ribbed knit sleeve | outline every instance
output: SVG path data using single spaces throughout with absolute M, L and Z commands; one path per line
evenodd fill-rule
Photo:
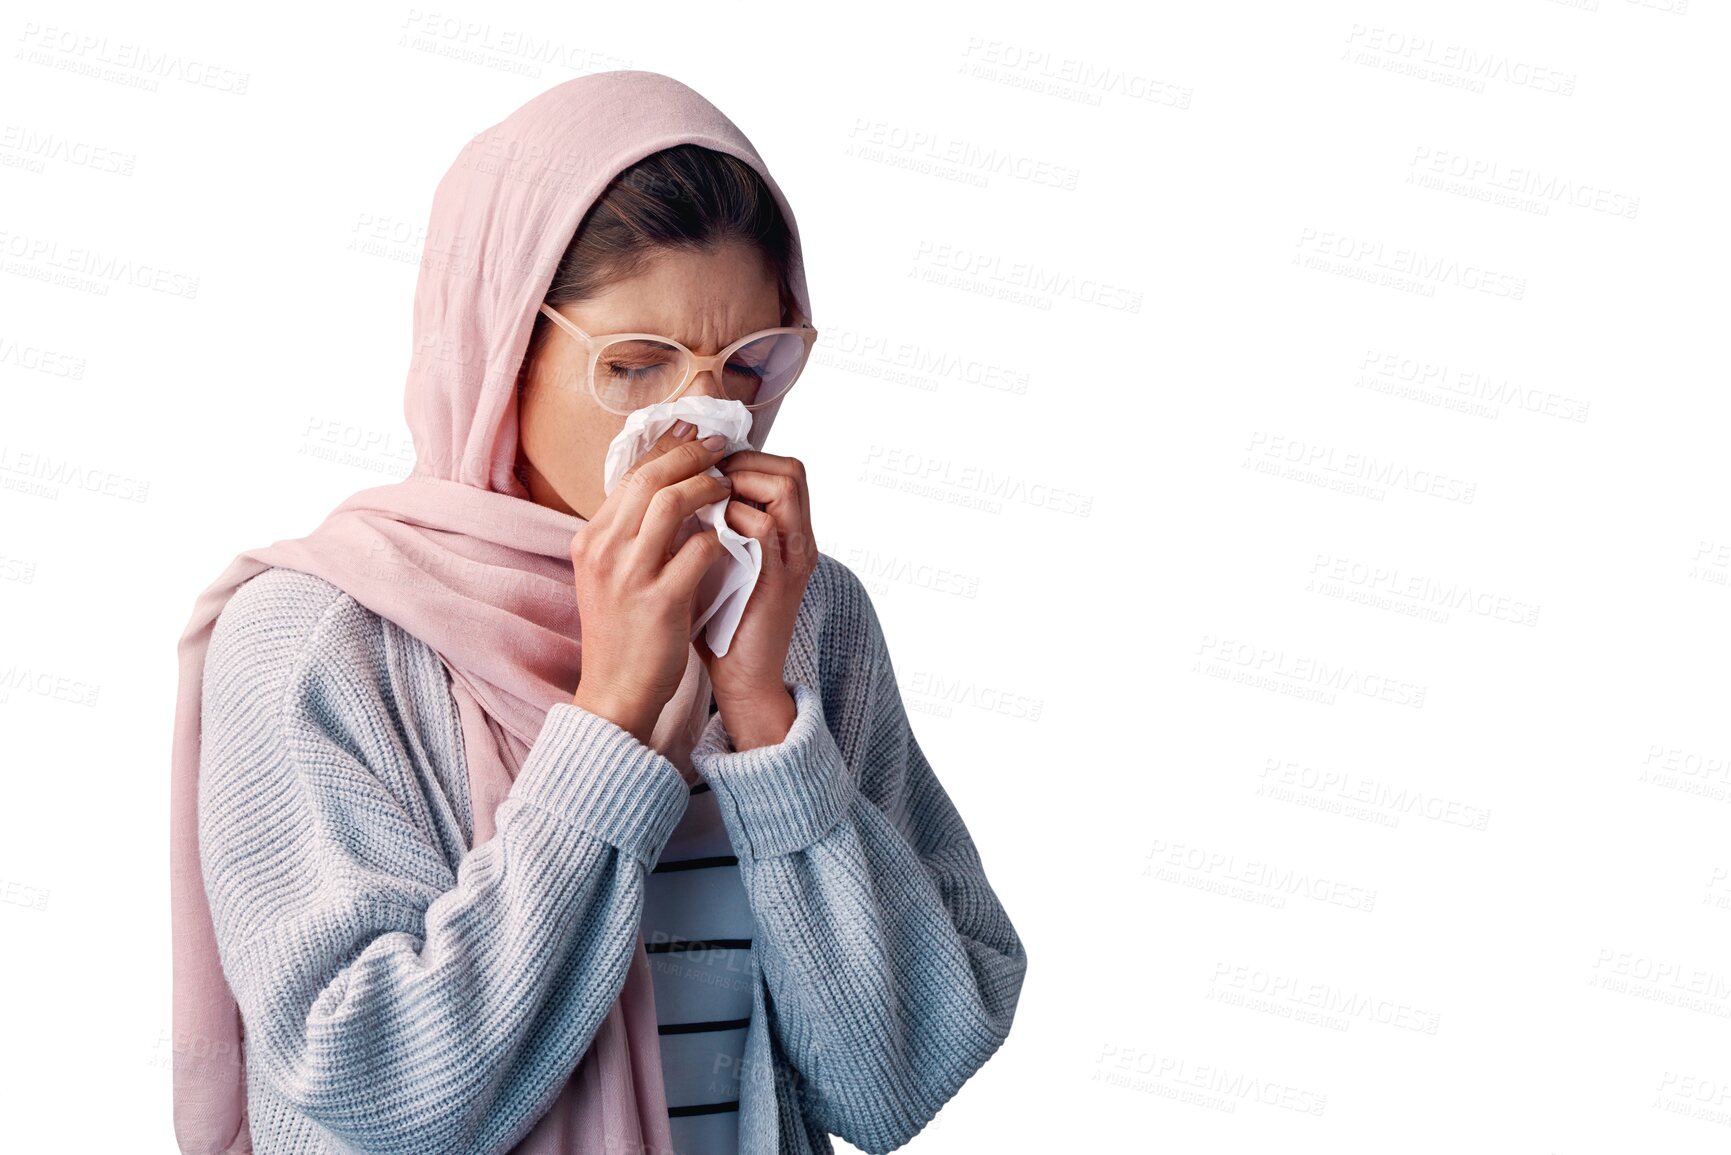
M 774 1034 L 801 1077 L 794 1091 L 811 1120 L 865 1152 L 887 1152 L 911 1140 L 1007 1038 L 1026 971 L 1025 949 L 985 874 L 975 843 L 911 731 L 877 615 L 858 577 L 826 555 L 812 580 L 825 608 L 820 625 L 796 632 L 789 669 L 806 671 L 789 684 L 797 717 L 782 743 L 735 752 L 720 714 L 712 719 L 693 755 L 694 765 L 713 789 L 737 855 L 756 926 L 753 944 L 770 997 Z
M 496 817 L 496 835 L 475 850 L 452 854 L 450 817 L 414 785 L 434 771 L 419 754 L 404 712 L 443 699 L 442 725 L 457 726 L 447 689 L 411 695 L 394 692 L 378 621 L 345 595 L 311 606 L 294 595 L 309 588 L 265 574 L 236 592 L 214 632 L 206 666 L 199 810 L 202 859 L 223 968 L 243 1014 L 250 1075 L 349 1149 L 369 1153 L 499 1153 L 513 1147 L 545 1111 L 580 1060 L 623 984 L 640 920 L 647 873 L 684 811 L 689 792 L 673 764 L 614 724 L 571 704 L 555 705 Z

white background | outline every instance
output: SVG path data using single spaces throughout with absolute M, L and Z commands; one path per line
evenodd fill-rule
M 7 1047 L 0 1048 L 0 1123 L 23 1151 L 170 1151 L 167 793 L 177 639 L 197 595 L 242 549 L 308 533 L 348 493 L 406 475 L 413 460 L 401 414 L 415 268 L 433 187 L 466 140 L 551 84 L 588 71 L 637 67 L 673 74 L 717 103 L 758 146 L 798 214 L 820 347 L 765 447 L 807 463 L 820 546 L 863 577 L 883 618 L 916 733 L 963 815 L 1031 959 L 1012 1036 L 909 1147 L 921 1151 L 1725 1151 L 1731 1134 L 1731 736 L 1725 721 L 1731 522 L 1725 510 L 1725 11 L 1701 0 L 1301 5 L 881 5 L 845 11 L 743 4 L 207 7 L 26 2 L 0 28 L 0 762 L 5 768 L 0 917 Z

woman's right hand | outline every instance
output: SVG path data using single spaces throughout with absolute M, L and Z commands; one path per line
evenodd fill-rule
M 705 473 L 726 454 L 726 439 L 715 435 L 715 449 L 693 438 L 690 423 L 681 422 L 664 434 L 627 472 L 574 537 L 571 552 L 581 628 L 581 673 L 573 703 L 618 725 L 647 745 L 660 712 L 679 686 L 687 664 L 696 590 L 704 574 L 725 551 L 713 529 L 705 526 L 674 551 L 672 542 L 683 524 L 702 507 L 731 496 L 731 483 Z

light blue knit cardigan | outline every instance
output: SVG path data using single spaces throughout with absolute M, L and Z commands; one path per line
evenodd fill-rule
M 685 809 L 689 789 L 671 762 L 616 725 L 571 703 L 556 703 L 496 816 L 497 835 L 470 853 L 472 816 L 461 729 L 444 668 L 431 649 L 318 577 L 277 567 L 244 584 L 216 622 L 206 661 L 199 801 L 200 853 L 222 964 L 245 1021 L 249 1123 L 259 1155 L 351 1152 L 486 1155 L 510 1151 L 546 1110 L 583 1055 L 622 985 L 641 917 L 646 877 Z M 878 618 L 856 574 L 823 554 L 802 605 L 785 672 L 798 715 L 784 742 L 737 753 L 713 715 L 692 759 L 715 792 L 753 910 L 753 1006 L 740 1085 L 740 1155 L 832 1153 L 831 1133 L 868 1152 L 888 1152 L 914 1137 L 1007 1038 L 1026 969 L 1025 949 L 986 877 L 974 842 L 911 732 Z

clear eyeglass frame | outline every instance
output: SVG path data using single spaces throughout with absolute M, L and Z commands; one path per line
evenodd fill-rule
M 743 403 L 748 410 L 761 409 L 786 396 L 797 383 L 809 361 L 818 330 L 809 324 L 775 327 L 747 334 L 712 356 L 699 355 L 671 337 L 659 334 L 632 332 L 592 335 L 543 302 L 539 311 L 547 316 L 559 327 L 588 348 L 585 381 L 591 397 L 605 410 L 626 416 L 633 410 L 616 408 L 601 397 L 595 382 L 595 373 L 602 350 L 613 342 L 632 339 L 660 341 L 682 350 L 687 357 L 687 372 L 678 386 L 658 403 L 670 402 L 683 394 L 698 374 L 707 370 L 718 375 L 734 352 L 751 342 L 765 337 L 787 333 L 800 337 L 803 343 L 800 361 L 788 385 L 774 397 L 761 402 Z

